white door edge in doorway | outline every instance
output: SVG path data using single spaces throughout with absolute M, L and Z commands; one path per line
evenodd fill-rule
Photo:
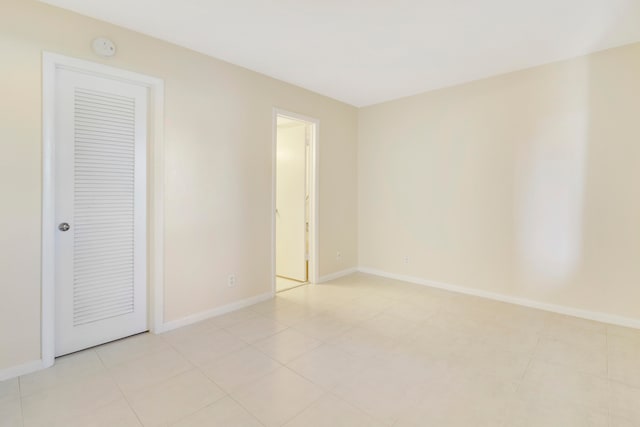
M 319 254 L 318 245 L 319 205 L 318 201 L 319 189 L 319 147 L 320 121 L 317 119 L 289 111 L 279 108 L 274 108 L 272 120 L 272 199 L 271 220 L 272 224 L 271 243 L 271 261 L 272 269 L 271 273 L 272 287 L 272 291 L 275 296 L 276 284 L 276 259 L 275 255 L 276 241 L 276 174 L 277 152 L 277 121 L 278 117 L 282 117 L 306 122 L 312 126 L 313 130 L 310 142 L 310 177 L 311 181 L 310 185 L 309 234 L 309 246 L 310 250 L 309 271 L 308 281 L 313 284 L 318 283 L 319 275 L 318 269 L 319 265 L 318 258 Z
M 163 311 L 164 304 L 163 285 L 163 211 L 164 154 L 163 145 L 163 131 L 164 81 L 161 79 L 100 64 L 43 51 L 43 118 L 43 138 L 42 224 L 41 299 L 41 353 L 42 369 L 54 364 L 55 344 L 55 144 L 55 133 L 56 79 L 58 70 L 68 70 L 129 83 L 148 88 L 150 100 L 149 105 L 149 118 L 151 122 L 147 148 L 149 159 L 148 189 L 149 201 L 147 221 L 148 221 L 148 324 L 151 332 L 161 332 L 164 324 Z

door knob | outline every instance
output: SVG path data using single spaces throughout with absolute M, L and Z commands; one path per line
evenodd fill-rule
M 58 227 L 59 230 L 65 232 L 69 230 L 70 229 L 70 225 L 68 223 L 64 222 L 62 223 L 60 223 Z

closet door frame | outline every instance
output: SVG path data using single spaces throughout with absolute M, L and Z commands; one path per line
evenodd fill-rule
M 124 82 L 147 88 L 149 93 L 147 153 L 148 159 L 147 184 L 148 203 L 147 210 L 147 254 L 148 324 L 151 332 L 160 334 L 164 329 L 163 309 L 164 305 L 163 284 L 163 186 L 164 178 L 163 167 L 164 163 L 163 132 L 164 80 L 157 78 L 108 66 L 98 63 L 74 58 L 43 51 L 42 62 L 42 83 L 43 87 L 42 110 L 42 228 L 41 281 L 41 352 L 42 368 L 54 365 L 55 345 L 55 234 L 56 230 L 55 215 L 56 185 L 55 181 L 56 119 L 56 84 L 58 70 L 67 70 Z

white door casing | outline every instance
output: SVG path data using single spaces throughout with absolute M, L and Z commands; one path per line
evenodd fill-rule
M 147 330 L 146 180 L 147 115 L 148 91 L 146 87 L 95 75 L 62 69 L 56 71 L 55 136 L 55 224 L 69 223 L 68 231 L 56 230 L 55 249 L 55 356 L 65 354 Z
M 307 281 L 307 234 L 306 230 L 307 214 L 307 126 L 301 121 L 297 126 L 278 127 L 277 132 L 276 197 L 276 275 L 304 282 Z

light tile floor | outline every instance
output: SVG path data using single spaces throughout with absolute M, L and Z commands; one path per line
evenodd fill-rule
M 278 294 L 276 299 L 161 335 L 143 334 L 58 359 L 50 369 L 0 383 L 0 426 L 48 427 L 125 426 L 297 426 L 349 427 L 354 426 L 541 426 L 548 427 L 597 426 L 619 427 L 640 426 L 640 331 L 540 311 L 361 274 L 357 274 L 322 285 L 302 287 Z
M 276 292 L 280 292 L 288 290 L 305 284 L 305 282 L 302 282 L 290 279 L 284 277 L 276 276 L 275 280 L 276 282 Z

